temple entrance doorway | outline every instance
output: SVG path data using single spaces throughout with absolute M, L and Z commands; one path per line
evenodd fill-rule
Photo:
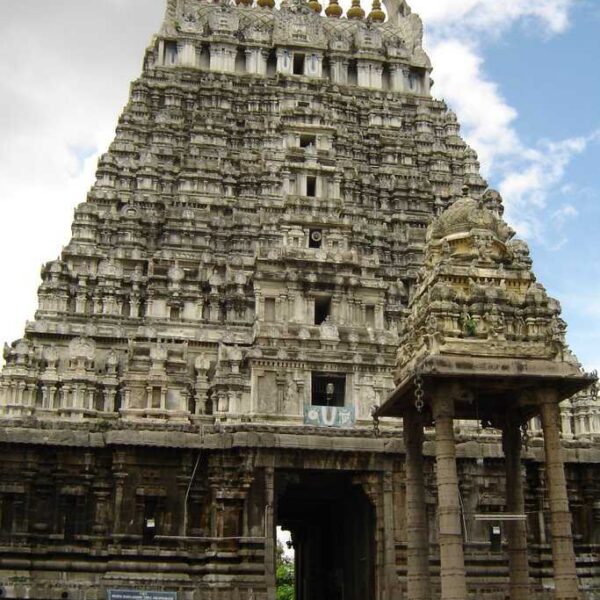
M 375 510 L 360 486 L 353 483 L 352 473 L 328 471 L 285 471 L 277 474 L 276 481 L 277 505 L 276 509 L 277 525 L 291 532 L 294 551 L 296 600 L 370 600 L 374 599 Z

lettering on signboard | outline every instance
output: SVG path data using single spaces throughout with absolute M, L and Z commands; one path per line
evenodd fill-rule
M 177 592 L 161 591 L 133 590 L 114 590 L 108 589 L 108 600 L 178 600 Z

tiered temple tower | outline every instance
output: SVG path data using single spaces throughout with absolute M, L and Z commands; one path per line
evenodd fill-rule
M 155 591 L 155 598 L 187 600 L 273 600 L 275 591 L 275 528 L 291 529 L 296 550 L 297 600 L 467 599 L 532 598 L 572 598 L 575 563 L 558 562 L 556 584 L 550 542 L 558 539 L 577 561 L 581 599 L 600 598 L 600 408 L 588 386 L 595 379 L 583 373 L 566 347 L 559 306 L 534 279 L 526 243 L 515 240 L 501 220 L 501 201 L 480 176 L 477 156 L 460 137 L 456 116 L 430 94 L 430 63 L 422 48 L 422 23 L 402 0 L 375 1 L 368 15 L 356 0 L 346 15 L 335 0 L 323 10 L 317 0 L 257 1 L 168 0 L 163 27 L 152 41 L 109 150 L 100 158 L 95 185 L 75 213 L 71 240 L 58 259 L 42 267 L 38 311 L 21 339 L 5 347 L 0 387 L 0 596 L 9 598 L 134 599 L 138 590 Z M 477 413 L 472 373 L 458 368 L 453 389 L 420 366 L 428 356 L 443 355 L 549 361 L 547 376 L 565 380 L 544 414 L 524 407 L 505 428 L 502 381 L 487 392 Z M 577 392 L 562 408 L 562 451 L 554 411 L 559 400 Z M 450 396 L 460 409 L 454 427 L 446 406 Z M 509 576 L 509 564 L 519 566 L 519 577 Z M 402 383 L 416 373 L 418 385 Z M 539 406 L 520 397 L 521 407 Z

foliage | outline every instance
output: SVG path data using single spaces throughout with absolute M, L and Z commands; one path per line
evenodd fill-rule
M 295 587 L 294 564 L 293 560 L 285 556 L 282 543 L 278 541 L 276 559 L 276 600 L 294 600 L 295 596 Z
M 477 323 L 475 319 L 469 315 L 461 317 L 459 322 L 464 332 L 467 337 L 473 337 L 476 333 L 477 327 Z

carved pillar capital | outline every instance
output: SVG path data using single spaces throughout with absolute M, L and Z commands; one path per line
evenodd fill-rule
M 431 398 L 432 410 L 434 419 L 441 418 L 446 418 L 453 419 L 455 415 L 455 400 L 468 397 L 470 393 L 465 387 L 457 383 L 446 384 L 437 385 L 427 392 Z

